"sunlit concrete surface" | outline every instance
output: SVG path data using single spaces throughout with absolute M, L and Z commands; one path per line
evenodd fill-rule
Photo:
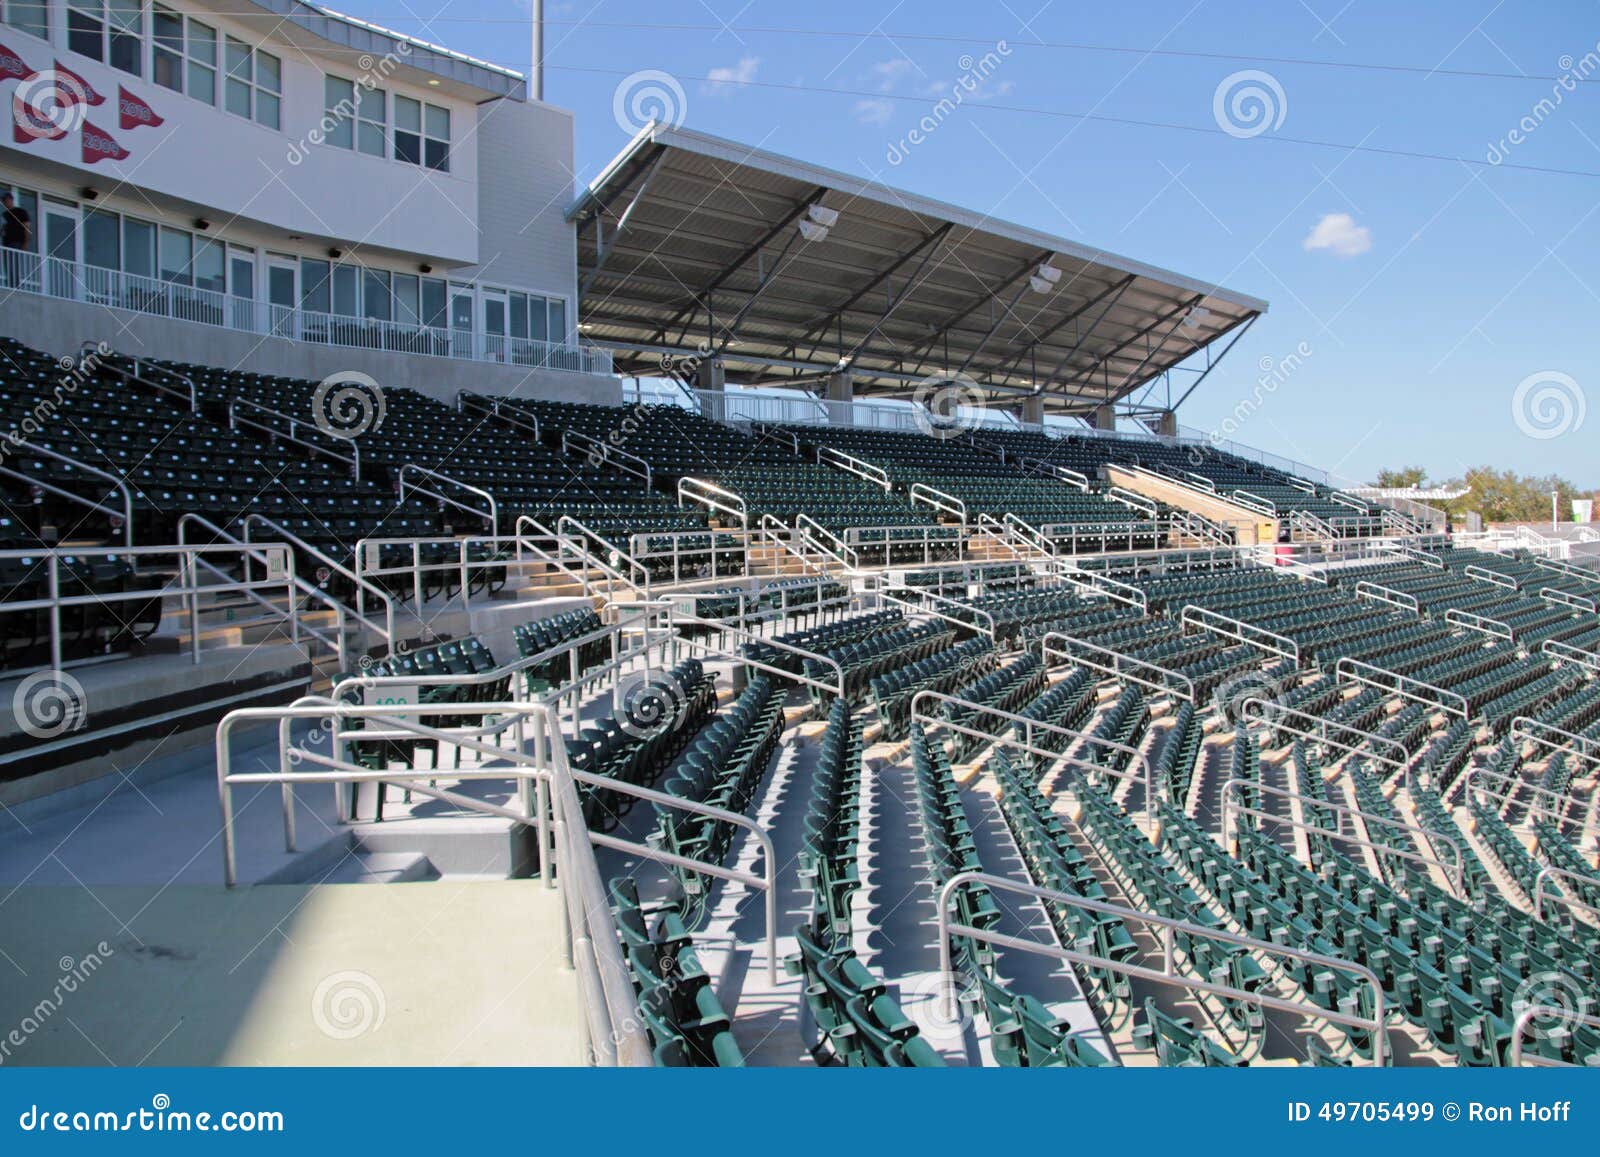
M 575 976 L 563 960 L 559 894 L 535 879 L 450 881 L 392 885 L 255 886 L 231 891 L 209 886 L 123 887 L 38 886 L 18 888 L 0 907 L 0 1062 L 6 1065 L 566 1065 L 583 1063 L 580 1003 Z

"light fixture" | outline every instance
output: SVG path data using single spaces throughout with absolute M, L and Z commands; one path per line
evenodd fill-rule
M 1046 262 L 1040 264 L 1030 276 L 1029 282 L 1030 288 L 1033 292 L 1041 294 L 1052 292 L 1062 276 L 1062 270 Z
M 327 250 L 328 257 L 334 260 L 340 259 L 343 255 L 343 250 L 337 247 L 332 247 Z
M 425 262 L 418 265 L 419 272 L 423 274 L 429 274 L 434 271 L 432 265 Z
M 1181 324 L 1188 329 L 1196 329 L 1210 317 L 1210 311 L 1204 307 L 1196 306 L 1189 311 L 1184 317 Z
M 99 190 L 92 186 L 86 186 L 81 189 L 81 195 L 84 200 L 89 201 L 95 201 L 99 196 Z
M 211 223 L 206 218 L 197 218 L 194 222 L 194 227 L 199 231 L 203 232 L 209 230 Z
M 439 87 L 441 83 L 438 78 L 429 78 L 427 82 L 428 86 L 433 87 Z
M 819 202 L 809 205 L 805 216 L 798 221 L 797 226 L 802 237 L 808 242 L 822 241 L 827 237 L 832 226 L 836 224 L 839 216 L 838 211 L 828 208 Z

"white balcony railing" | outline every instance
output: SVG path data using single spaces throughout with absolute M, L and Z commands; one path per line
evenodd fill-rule
M 317 344 L 608 375 L 613 367 L 609 350 L 444 327 L 435 327 L 359 317 L 314 312 L 55 258 L 43 258 L 28 251 L 0 249 L 0 289 L 31 293 L 245 332 Z

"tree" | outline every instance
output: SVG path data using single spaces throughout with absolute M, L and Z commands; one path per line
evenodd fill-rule
M 1426 469 L 1420 466 L 1412 466 L 1396 469 L 1383 469 L 1378 472 L 1375 485 L 1382 488 L 1407 488 L 1421 485 L 1426 477 Z

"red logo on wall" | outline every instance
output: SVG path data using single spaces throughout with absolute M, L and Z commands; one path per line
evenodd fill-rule
M 84 163 L 91 164 L 104 159 L 122 160 L 132 155 L 129 151 L 121 147 L 109 133 L 86 121 L 82 124 L 82 158 Z
M 119 84 L 118 91 L 119 115 L 120 127 L 126 131 L 142 125 L 158 126 L 164 123 L 163 118 L 156 114 L 147 103 Z
M 27 144 L 37 140 L 61 140 L 69 134 L 67 128 L 57 120 L 35 108 L 20 96 L 13 95 L 13 139 L 16 144 Z
M 15 79 L 24 79 L 32 74 L 32 69 L 27 66 L 20 56 L 4 45 L 0 45 L 0 80 Z
M 97 92 L 89 82 L 80 75 L 64 67 L 57 59 L 54 69 L 57 86 L 73 98 L 91 106 L 101 105 L 105 101 L 105 97 Z

